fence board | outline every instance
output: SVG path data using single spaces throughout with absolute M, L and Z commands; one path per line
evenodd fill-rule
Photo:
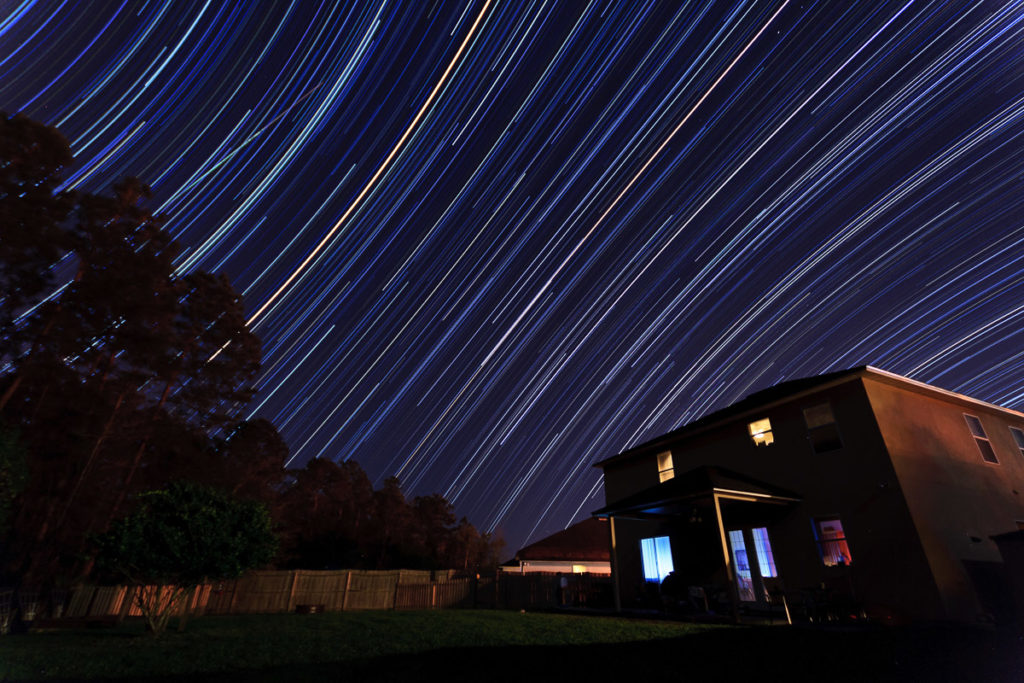
M 410 571 L 368 571 L 346 570 L 328 571 L 294 570 L 253 572 L 237 580 L 199 586 L 190 595 L 187 602 L 190 613 L 200 615 L 294 612 L 299 605 L 320 605 L 327 611 L 383 609 L 405 609 L 494 608 L 531 609 L 555 607 L 561 604 L 584 606 L 610 602 L 611 578 L 606 576 L 573 575 L 565 592 L 560 590 L 560 577 L 553 574 L 516 574 L 506 573 L 474 578 L 452 578 L 452 572 Z M 100 586 L 82 585 L 71 593 L 65 617 L 140 616 L 140 611 L 132 599 L 133 591 L 123 586 Z

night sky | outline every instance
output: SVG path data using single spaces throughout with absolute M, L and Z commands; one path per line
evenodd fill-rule
M 397 474 L 408 496 L 440 492 L 479 528 L 503 531 L 510 549 L 563 527 L 604 504 L 599 473 L 591 464 L 779 381 L 867 364 L 1010 407 L 1024 407 L 1024 153 L 1024 2 L 662 2 L 312 2 L 0 2 L 0 107 L 60 127 L 77 157 L 67 186 L 98 192 L 128 173 L 153 186 L 152 208 L 169 215 L 168 229 L 186 247 L 179 268 L 225 272 L 243 296 L 265 351 L 258 396 L 246 413 L 272 420 L 290 445 L 293 467 L 315 457 L 357 460 L 376 482 Z

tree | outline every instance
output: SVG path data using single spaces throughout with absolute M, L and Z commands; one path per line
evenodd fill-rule
M 408 554 L 412 517 L 412 511 L 401 490 L 399 480 L 395 477 L 387 477 L 381 489 L 373 491 L 372 506 L 373 514 L 369 538 L 370 550 L 377 559 L 375 569 L 382 569 L 400 564 L 404 554 Z
M 151 190 L 135 177 L 116 182 L 110 195 L 59 192 L 62 171 L 72 160 L 68 143 L 55 129 L 19 116 L 0 115 L 0 416 L 18 432 L 26 454 L 29 479 L 15 505 L 2 563 L 22 581 L 42 583 L 83 570 L 79 561 L 69 559 L 84 550 L 87 535 L 105 528 L 130 505 L 134 493 L 161 485 L 188 461 L 201 470 L 197 478 L 216 479 L 201 469 L 219 469 L 212 436 L 232 424 L 250 397 L 261 359 L 259 340 L 246 328 L 243 302 L 224 277 L 201 272 L 178 273 L 174 262 L 181 249 L 163 228 L 164 219 L 144 208 Z M 53 297 L 55 271 L 69 283 Z
M 20 115 L 12 117 L 0 111 L 0 362 L 6 362 L 18 357 L 24 343 L 20 325 L 15 324 L 16 317 L 51 285 L 53 266 L 70 247 L 71 234 L 64 225 L 75 200 L 72 194 L 58 191 L 62 172 L 72 161 L 69 143 L 57 130 Z
M 0 422 L 0 533 L 6 532 L 9 514 L 16 498 L 26 485 L 28 477 L 24 448 L 20 442 L 16 431 L 6 427 Z
M 447 559 L 454 540 L 453 536 L 456 517 L 451 503 L 440 494 L 427 495 L 414 498 L 412 505 L 412 521 L 411 530 L 413 550 L 423 568 L 438 569 L 447 567 Z
M 303 469 L 292 472 L 293 481 L 280 495 L 280 519 L 284 549 L 282 555 L 287 566 L 321 569 L 327 567 L 361 567 L 365 565 L 366 538 L 373 513 L 372 502 L 374 494 L 371 482 L 361 467 L 354 460 L 338 463 L 325 459 L 311 459 Z
M 132 514 L 115 522 L 110 530 L 96 539 L 100 565 L 137 587 L 135 599 L 155 637 L 164 631 L 172 613 L 198 584 L 205 582 L 238 578 L 245 570 L 269 563 L 277 549 L 267 509 L 258 503 L 239 500 L 211 488 L 189 483 L 180 482 L 163 489 L 142 494 L 138 509 Z
M 264 418 L 238 422 L 228 431 L 227 438 L 219 443 L 218 454 L 220 470 L 213 475 L 217 477 L 214 483 L 240 498 L 264 503 L 270 508 L 276 507 L 286 472 L 285 465 L 288 459 L 289 449 L 273 424 Z

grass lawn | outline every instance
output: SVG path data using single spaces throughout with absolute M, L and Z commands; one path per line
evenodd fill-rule
M 336 681 L 467 680 L 495 681 L 611 679 L 621 677 L 627 683 L 649 678 L 681 680 L 729 680 L 754 675 L 760 680 L 1023 681 L 1024 642 L 1013 636 L 957 629 L 927 628 L 869 631 L 818 631 L 780 627 L 720 627 L 605 617 L 476 610 L 453 610 L 432 612 L 357 612 L 310 615 L 261 615 L 194 619 L 185 633 L 169 632 L 159 641 L 144 635 L 138 622 L 111 629 L 82 629 L 0 637 L 0 680 L 55 680 L 108 679 L 255 681 L 288 680 Z

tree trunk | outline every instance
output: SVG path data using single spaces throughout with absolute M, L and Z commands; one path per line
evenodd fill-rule
M 109 434 L 121 405 L 125 396 L 125 392 L 121 392 L 118 396 L 117 400 L 110 416 L 103 428 L 93 447 L 81 472 L 70 494 L 57 524 L 55 528 L 60 528 L 89 470 L 96 456 L 99 452 L 103 443 Z

